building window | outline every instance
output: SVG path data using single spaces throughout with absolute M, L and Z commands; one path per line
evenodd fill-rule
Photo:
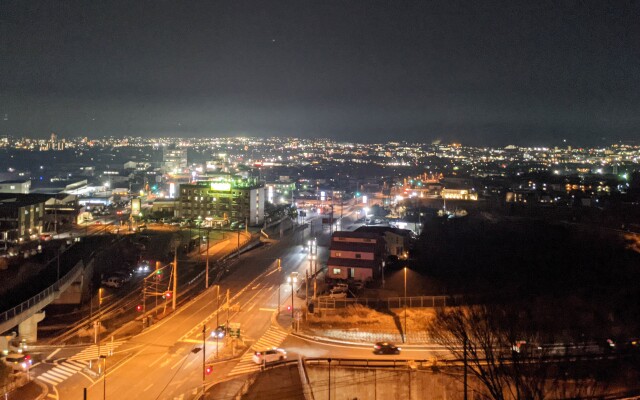
M 342 253 L 340 252 L 336 252 L 336 257 L 341 257 L 342 255 Z
M 333 268 L 333 272 L 332 270 L 333 275 L 340 275 L 341 273 L 341 269 L 339 268 Z
M 361 259 L 361 255 L 360 253 L 356 253 L 355 256 L 356 259 Z

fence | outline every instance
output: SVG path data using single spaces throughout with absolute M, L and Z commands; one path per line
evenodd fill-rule
M 405 306 L 411 308 L 429 308 L 453 306 L 462 304 L 462 296 L 417 296 L 413 297 L 370 298 L 340 298 L 318 297 L 316 307 L 319 309 L 332 309 L 343 308 L 356 304 L 363 305 L 370 308 L 377 309 L 381 309 L 404 308 Z

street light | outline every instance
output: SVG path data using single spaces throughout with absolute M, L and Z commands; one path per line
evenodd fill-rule
M 291 285 L 291 316 L 293 320 L 294 314 L 294 283 L 297 283 L 297 276 L 290 276 L 287 278 L 287 282 Z
M 206 267 L 205 280 L 205 289 L 207 289 L 209 285 L 209 244 L 210 230 L 207 230 L 206 247 L 206 264 L 205 269 Z
M 404 337 L 406 343 L 407 331 L 407 280 L 407 267 L 404 267 L 404 319 L 404 330 L 405 332 Z

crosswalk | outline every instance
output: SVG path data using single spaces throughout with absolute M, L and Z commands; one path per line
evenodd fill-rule
M 100 355 L 108 356 L 112 354 L 115 349 L 125 342 L 123 341 L 107 341 L 106 343 L 99 345 L 101 346 L 95 345 L 90 346 L 73 356 L 68 359 L 73 360 L 93 360 L 98 359 Z
M 252 359 L 254 352 L 280 346 L 288 335 L 288 333 L 275 326 L 271 326 L 260 338 L 257 342 L 253 344 L 249 350 L 243 355 L 238 363 L 230 372 L 227 376 L 234 376 L 254 372 L 260 370 L 260 366 L 254 363 Z
M 93 360 L 98 359 L 99 355 L 111 355 L 115 349 L 125 341 L 116 341 L 103 344 L 99 347 L 95 345 L 90 346 L 71 357 L 61 362 L 56 363 L 54 367 L 46 372 L 36 377 L 36 379 L 54 386 L 58 385 L 67 379 L 85 368 L 89 366 L 89 360 Z
M 70 377 L 83 369 L 88 366 L 88 361 L 67 360 L 55 366 L 55 367 L 48 371 L 36 377 L 36 379 L 55 386 L 64 381 Z

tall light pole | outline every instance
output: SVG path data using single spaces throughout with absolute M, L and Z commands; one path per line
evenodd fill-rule
M 177 287 L 177 258 L 178 246 L 177 243 L 175 249 L 174 253 L 173 272 L 173 283 L 172 304 L 172 308 L 174 312 L 176 310 L 177 296 L 178 298 Z
M 203 399 L 205 396 L 205 388 L 206 366 L 206 324 L 203 324 L 202 335 L 203 348 L 202 349 L 203 354 L 202 363 L 202 385 Z
M 291 287 L 291 314 L 292 320 L 294 317 L 294 283 L 297 283 L 297 277 L 295 276 L 290 276 L 287 278 L 287 282 L 290 283 Z
M 281 274 L 277 274 L 279 275 L 278 284 L 278 296 L 277 313 L 278 317 L 280 314 L 280 308 L 281 298 L 280 300 L 281 292 Z M 277 260 L 277 271 L 280 272 L 281 272 L 281 260 L 279 257 Z
M 205 283 L 205 289 L 207 289 L 209 285 L 209 240 L 210 232 L 211 231 L 207 230 L 206 247 L 206 264 Z
M 220 286 L 216 284 L 216 330 L 220 326 L 219 323 L 219 313 L 220 309 L 219 308 L 220 304 L 219 303 L 220 295 L 219 290 L 220 292 Z M 219 345 L 218 339 L 219 341 L 218 333 L 216 332 L 216 358 L 218 358 L 218 343 Z M 225 329 L 228 329 L 228 326 L 226 326 Z
M 99 358 L 102 358 L 104 363 L 103 368 L 104 366 L 103 379 L 103 400 L 107 399 L 106 398 L 106 385 L 107 365 L 107 361 L 106 363 L 107 356 L 105 355 L 100 355 Z
M 407 284 L 407 267 L 404 267 L 404 330 L 405 332 L 404 337 L 406 343 L 407 335 Z

